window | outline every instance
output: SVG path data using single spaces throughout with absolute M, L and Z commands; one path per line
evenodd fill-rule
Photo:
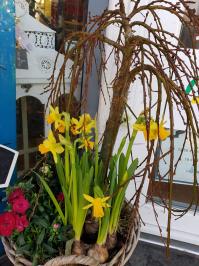
M 39 155 L 37 151 L 38 151 L 38 146 L 42 141 L 44 134 L 44 105 L 37 99 L 31 96 L 28 96 L 17 99 L 17 148 L 19 152 L 18 166 L 17 168 L 19 176 L 34 166 Z
M 30 14 L 40 21 L 42 23 L 56 31 L 56 48 L 59 49 L 64 37 L 65 37 L 72 32 L 81 30 L 85 24 L 87 20 L 88 0 L 29 0 Z
M 180 44 L 182 44 L 187 48 L 192 48 L 199 49 L 199 29 L 196 30 L 195 28 L 184 26 L 186 25 L 182 25 L 180 35 L 179 41 L 180 39 Z M 196 1 L 189 2 L 187 3 L 190 8 L 194 10 L 199 19 L 199 0 L 194 0 Z M 192 33 L 194 38 L 193 41 L 190 34 L 191 33 Z

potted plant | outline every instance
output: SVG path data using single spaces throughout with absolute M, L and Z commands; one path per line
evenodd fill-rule
M 71 33 L 66 39 L 67 46 L 64 45 L 60 52 L 64 53 L 65 60 L 57 78 L 53 74 L 50 81 L 49 88 L 51 92 L 49 100 L 51 102 L 50 113 L 47 117 L 47 122 L 52 125 L 52 129 L 49 133 L 48 137 L 39 147 L 41 154 L 51 154 L 52 178 L 40 170 L 32 173 L 36 182 L 37 191 L 41 189 L 48 201 L 53 216 L 47 219 L 51 230 L 55 223 L 64 233 L 57 232 L 55 227 L 48 237 L 53 240 L 44 247 L 45 252 L 39 256 L 36 248 L 32 254 L 36 255 L 28 258 L 30 263 L 50 265 L 59 265 L 80 263 L 86 265 L 96 265 L 106 263 L 105 265 L 124 265 L 135 247 L 139 236 L 139 200 L 146 177 L 152 180 L 159 163 L 168 154 L 170 158 L 170 163 L 168 171 L 169 195 L 168 202 L 164 202 L 168 212 L 168 229 L 167 244 L 169 248 L 172 207 L 172 196 L 173 178 L 178 164 L 174 164 L 174 105 L 184 121 L 187 134 L 184 141 L 190 141 L 192 148 L 194 190 L 197 183 L 197 140 L 199 132 L 198 122 L 191 102 L 184 89 L 184 77 L 189 83 L 193 78 L 198 85 L 197 66 L 194 47 L 191 53 L 183 44 L 178 42 L 177 37 L 162 27 L 159 10 L 171 13 L 179 19 L 188 29 L 198 27 L 197 17 L 186 1 L 152 1 L 145 5 L 140 0 L 132 1 L 132 9 L 127 13 L 125 4 L 123 0 L 119 0 L 114 10 L 105 10 L 101 16 L 91 18 L 85 31 Z M 111 87 L 110 104 L 110 110 L 103 136 L 101 151 L 99 147 L 98 130 L 96 119 L 92 118 L 85 112 L 77 118 L 70 117 L 70 110 L 71 102 L 81 74 L 84 68 L 85 75 L 83 85 L 85 95 L 82 106 L 84 111 L 87 90 L 92 67 L 95 61 L 94 50 L 97 44 L 100 48 L 101 54 L 101 68 L 99 72 L 107 87 Z M 22 253 L 22 259 L 27 255 L 20 249 L 21 245 L 20 240 L 22 230 L 29 240 L 35 229 L 40 232 L 44 217 L 41 213 L 40 202 L 37 198 L 39 192 L 35 192 L 35 201 L 27 212 L 29 219 L 30 226 L 26 228 L 28 221 L 21 222 L 23 230 L 16 226 L 17 223 L 14 202 L 10 200 L 19 188 L 15 188 L 7 195 L 10 204 L 6 215 L 13 215 L 13 219 L 10 241 L 3 239 L 8 252 L 13 254 L 15 246 L 18 254 Z M 70 75 L 71 79 L 69 97 L 63 112 L 59 112 L 57 104 L 57 96 L 61 93 L 60 88 L 65 76 L 65 68 L 67 60 L 74 60 Z M 141 80 L 139 89 L 143 95 L 143 112 L 139 114 L 127 103 L 129 90 L 137 77 Z M 127 109 L 136 117 L 127 137 L 123 136 L 118 149 L 113 153 L 113 149 L 121 122 Z M 144 134 L 147 152 L 147 157 L 140 161 L 133 154 L 133 145 L 137 135 L 140 131 Z M 125 204 L 125 193 L 130 180 L 135 180 L 137 176 L 141 176 L 141 181 L 133 193 L 131 200 Z M 154 156 L 156 144 L 161 148 L 161 144 L 166 138 L 170 140 L 170 148 L 167 153 Z M 111 55 L 114 55 L 116 67 L 113 71 L 114 75 L 109 84 L 106 78 L 106 71 L 110 64 Z M 119 31 L 116 39 L 109 39 L 105 33 L 111 25 L 118 27 Z M 169 115 L 169 130 L 164 127 L 164 115 L 167 107 Z M 147 33 L 147 37 L 140 35 L 136 32 L 136 27 L 143 27 Z M 40 233 L 37 238 L 36 243 L 42 244 L 46 233 Z M 32 227 L 31 219 L 35 220 L 41 217 L 38 227 Z M 181 58 L 182 54 L 188 59 L 191 69 Z M 30 195 L 26 188 L 27 195 L 23 192 L 23 204 Z M 78 41 L 71 49 L 70 44 L 74 39 Z M 148 19 L 153 19 L 154 25 L 148 24 Z M 153 91 L 154 81 L 157 85 L 157 91 Z M 65 235 L 64 241 L 60 240 L 61 234 Z M 183 145 L 181 154 L 185 151 Z M 194 92 L 193 97 L 196 101 L 196 96 Z M 128 114 L 124 117 L 128 121 Z M 23 183 L 18 187 L 23 188 Z

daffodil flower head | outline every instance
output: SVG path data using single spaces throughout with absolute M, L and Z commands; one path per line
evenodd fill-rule
M 44 140 L 44 142 L 43 143 L 39 145 L 39 152 L 40 150 L 41 154 L 45 154 L 49 152 L 51 152 L 53 156 L 55 163 L 57 163 L 57 154 L 61 154 L 64 150 L 64 149 L 61 145 L 60 143 L 57 143 L 52 131 L 50 129 L 48 136 L 48 138 Z
M 85 113 L 86 114 L 81 115 L 79 121 L 79 122 L 81 126 L 81 130 L 84 134 L 88 134 L 92 132 L 92 128 L 95 128 L 95 120 L 93 120 L 89 114 Z
M 79 147 L 81 150 L 81 148 L 85 148 L 86 151 L 91 150 L 93 150 L 94 146 L 94 142 L 92 141 L 91 140 L 92 136 L 88 137 L 83 137 L 79 139 L 80 144 L 81 143 Z
M 143 132 L 145 140 L 147 140 L 147 136 L 149 140 L 156 140 L 158 137 L 160 140 L 164 140 L 170 135 L 170 131 L 165 129 L 164 124 L 166 123 L 162 121 L 158 127 L 158 124 L 152 119 L 151 118 L 149 125 L 149 126 L 147 129 L 146 123 L 138 123 L 136 122 L 133 126 L 133 128 L 134 130 Z
M 60 117 L 59 108 L 57 107 L 53 108 L 50 104 L 49 110 L 50 108 L 50 112 L 49 114 L 46 118 L 46 119 L 49 125 L 50 124 L 51 124 L 55 122 L 55 121 L 60 119 Z
M 59 108 L 57 107 L 53 108 L 52 106 L 48 107 L 50 108 L 50 112 L 48 116 L 46 118 L 48 124 L 53 124 L 54 122 L 55 126 L 55 129 L 59 131 L 60 133 L 64 133 L 65 131 L 65 127 L 66 127 L 65 123 L 62 119 L 62 113 L 59 113 Z
M 79 119 L 73 118 L 71 119 L 70 128 L 73 135 L 77 135 L 81 133 L 81 129 L 80 131 L 81 128 L 81 125 L 79 121 L 77 120 Z
M 95 128 L 95 120 L 93 120 L 89 114 L 85 113 L 79 117 L 79 120 L 75 118 L 72 118 L 71 121 L 71 131 L 73 135 L 77 135 L 83 133 L 84 135 L 89 134 L 91 133 L 93 128 Z
M 89 209 L 91 206 L 93 209 L 93 217 L 98 218 L 102 218 L 104 215 L 104 208 L 112 207 L 107 203 L 105 202 L 111 197 L 107 197 L 99 198 L 101 197 L 94 198 L 86 194 L 83 194 L 84 198 L 91 203 L 89 204 L 82 209 Z
M 162 139 L 162 141 L 166 139 L 166 138 L 170 136 L 170 130 L 166 130 L 164 126 L 165 122 L 161 121 L 160 125 L 159 126 L 159 137 L 161 141 Z
M 195 97 L 195 99 L 193 98 L 191 102 L 193 104 L 199 104 L 199 96 Z

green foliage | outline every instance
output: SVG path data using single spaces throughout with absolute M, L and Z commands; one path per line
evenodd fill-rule
M 35 175 L 29 176 L 24 180 L 20 181 L 20 183 L 16 184 L 16 187 L 21 187 L 25 192 L 25 197 L 29 200 L 31 207 L 28 211 L 27 215 L 30 220 L 30 224 L 23 232 L 19 232 L 15 231 L 11 237 L 16 245 L 17 249 L 17 253 L 24 255 L 28 259 L 33 262 L 33 266 L 43 263 L 51 258 L 60 254 L 64 254 L 66 241 L 67 241 L 73 238 L 74 234 L 71 226 L 65 226 L 54 207 L 53 203 L 50 199 L 46 190 L 41 187 L 41 183 Z M 55 188 L 54 193 L 57 195 L 60 191 L 59 184 L 55 182 L 54 176 L 50 177 L 46 176 L 45 181 L 50 185 Z

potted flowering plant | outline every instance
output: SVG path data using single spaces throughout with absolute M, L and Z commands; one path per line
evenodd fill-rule
M 29 259 L 28 263 L 35 265 L 44 263 L 53 255 L 61 255 L 69 254 L 81 257 L 83 263 L 89 259 L 96 264 L 115 261 L 114 252 L 121 250 L 125 242 L 124 236 L 128 232 L 120 228 L 120 223 L 121 217 L 128 215 L 129 210 L 126 208 L 126 214 L 121 212 L 124 206 L 125 194 L 127 187 L 138 165 L 138 159 L 136 158 L 130 161 L 131 152 L 138 131 L 142 131 L 146 138 L 146 123 L 142 113 L 133 126 L 133 130 L 125 153 L 123 150 L 127 139 L 127 135 L 123 138 L 118 149 L 117 153 L 113 155 L 110 162 L 110 167 L 106 184 L 103 179 L 103 163 L 99 156 L 98 143 L 98 137 L 96 120 L 91 118 L 89 114 L 82 114 L 78 119 L 70 117 L 69 113 L 64 112 L 60 113 L 59 108 L 50 106 L 50 112 L 46 120 L 51 126 L 47 138 L 39 146 L 39 151 L 43 154 L 52 154 L 52 160 L 51 167 L 54 166 L 55 170 L 50 172 L 47 165 L 38 171 L 34 171 L 34 174 L 37 178 L 37 182 L 41 182 L 42 186 L 42 192 L 37 199 L 37 206 L 35 206 L 35 196 L 27 195 L 28 201 L 26 198 L 25 190 L 28 194 L 30 189 L 34 190 L 34 185 L 32 180 L 25 185 L 21 183 L 16 187 L 8 191 L 8 210 L 0 216 L 2 223 L 0 230 L 0 234 L 6 237 L 11 237 L 11 241 L 15 243 L 16 252 L 21 254 L 26 257 L 25 261 Z M 51 213 L 51 218 L 40 212 L 43 208 L 44 202 L 41 205 L 42 193 L 47 197 Z M 30 237 L 34 230 L 39 233 L 36 240 L 37 245 L 32 244 L 29 248 L 23 246 L 29 242 Z M 153 126 L 149 136 L 151 140 L 158 138 L 157 123 L 151 120 Z M 171 133 L 160 124 L 159 133 L 160 140 L 166 139 Z M 138 219 L 134 229 L 139 235 L 139 220 L 137 215 L 134 220 Z M 48 233 L 49 240 L 47 242 L 45 235 L 48 224 L 51 228 Z M 60 239 L 60 233 L 64 234 L 66 238 Z M 43 253 L 39 252 L 42 242 L 44 242 L 42 247 Z M 44 254 L 46 250 L 51 252 L 48 256 Z M 59 254 L 57 252 L 57 245 L 59 242 Z M 57 256 L 55 260 L 61 259 Z M 69 255 L 67 259 L 72 260 Z M 46 265 L 51 264 L 50 260 Z
M 190 30 L 190 36 L 198 24 L 198 20 L 193 11 L 185 1 L 150 1 L 146 4 L 138 0 L 132 1 L 131 10 L 127 9 L 125 0 L 118 0 L 118 4 L 114 9 L 104 11 L 102 15 L 91 19 L 87 26 L 87 31 L 73 32 L 66 37 L 64 49 L 60 50 L 65 56 L 64 62 L 57 77 L 55 77 L 56 63 L 50 82 L 50 113 L 47 117 L 47 122 L 52 126 L 47 138 L 39 147 L 41 154 L 53 154 L 49 165 L 53 168 L 50 176 L 41 171 L 36 171 L 32 174 L 37 181 L 35 193 L 31 199 L 29 194 L 30 188 L 25 195 L 30 203 L 30 207 L 27 211 L 29 226 L 25 228 L 27 223 L 21 221 L 24 232 L 19 232 L 19 227 L 15 225 L 17 215 L 22 219 L 22 215 L 14 214 L 13 206 L 9 205 L 9 215 L 15 217 L 9 240 L 3 239 L 9 255 L 14 254 L 15 258 L 22 260 L 26 257 L 27 266 L 33 262 L 48 265 L 61 265 L 78 263 L 86 265 L 125 265 L 139 238 L 139 202 L 144 182 L 148 178 L 153 186 L 153 178 L 159 163 L 165 156 L 169 155 L 168 184 L 169 196 L 167 200 L 161 200 L 168 212 L 167 245 L 169 248 L 171 216 L 174 211 L 172 207 L 172 194 L 174 175 L 184 149 L 184 144 L 176 164 L 174 164 L 174 122 L 175 110 L 181 115 L 186 131 L 184 142 L 189 141 L 192 148 L 193 169 L 193 191 L 196 191 L 197 177 L 197 141 L 199 130 L 197 117 L 191 101 L 184 89 L 184 79 L 191 85 L 192 78 L 198 85 L 198 70 L 194 47 L 192 53 L 180 42 L 176 36 L 163 27 L 159 11 L 163 11 L 172 14 Z M 89 114 L 84 113 L 77 119 L 70 116 L 71 100 L 77 87 L 81 72 L 85 73 L 83 86 L 86 97 L 92 66 L 95 61 L 94 48 L 99 47 L 101 58 L 100 71 L 105 89 L 102 94 L 108 91 L 106 100 L 110 101 L 110 108 L 104 131 L 101 149 L 99 149 L 98 132 L 96 120 L 91 118 Z M 61 85 L 65 78 L 65 68 L 67 61 L 74 60 L 70 75 L 71 79 L 68 104 L 65 108 L 66 112 L 59 112 L 57 105 L 57 96 L 61 94 Z M 128 95 L 131 90 L 136 90 L 131 86 L 137 78 L 140 82 L 139 90 L 143 98 L 143 111 L 140 115 L 134 107 L 128 105 Z M 134 117 L 134 124 L 128 128 L 128 136 L 124 135 L 117 150 L 113 152 L 116 139 L 124 115 L 128 123 L 127 109 Z M 143 132 L 146 143 L 147 156 L 140 161 L 134 155 L 133 145 L 139 131 Z M 141 177 L 139 184 L 135 186 L 131 200 L 125 204 L 125 192 L 130 181 Z M 155 151 L 156 144 L 161 149 L 161 143 L 168 137 L 170 146 L 168 153 L 158 156 Z M 119 28 L 116 38 L 110 38 L 105 34 L 111 26 Z M 167 109 L 169 116 L 169 131 L 164 126 L 164 117 Z M 148 34 L 143 36 L 137 32 L 137 27 L 142 27 Z M 27 251 L 22 244 L 31 241 L 31 248 Z M 111 69 L 112 78 L 107 79 L 107 70 Z M 30 238 L 34 236 L 35 232 L 39 232 L 32 243 Z M 47 231 L 51 241 L 44 240 Z M 187 58 L 188 64 L 182 60 L 182 55 Z M 75 38 L 77 44 L 69 46 Z M 44 197 L 47 202 L 44 207 L 42 201 Z M 41 197 L 37 198 L 41 186 Z M 197 102 L 195 92 L 192 97 Z M 57 226 L 62 230 L 57 233 Z M 156 83 L 157 90 L 153 89 Z M 64 240 L 60 237 L 65 234 Z M 23 233 L 22 243 L 20 237 Z M 45 226 L 42 220 L 46 220 Z M 83 104 L 82 110 L 86 109 Z

